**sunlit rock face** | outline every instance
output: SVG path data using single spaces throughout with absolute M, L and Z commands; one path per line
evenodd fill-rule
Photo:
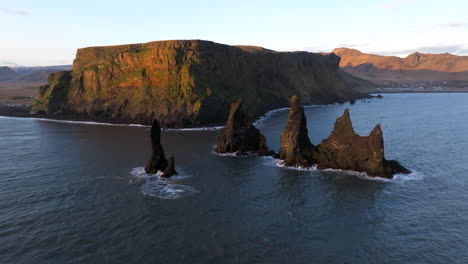
M 376 176 L 392 178 L 394 174 L 401 173 L 409 173 L 410 171 L 405 168 L 396 161 L 393 160 L 389 161 L 385 159 L 384 152 L 384 147 L 383 134 L 380 125 L 377 125 L 368 136 L 360 136 L 354 132 L 348 108 L 343 115 L 336 120 L 333 131 L 330 136 L 322 141 L 314 155 L 319 168 L 328 168 L 350 170 L 362 172 L 366 172 L 370 176 Z
M 307 122 L 304 112 L 304 107 L 299 106 L 298 97 L 294 96 L 291 99 L 291 106 L 286 126 L 284 128 L 280 138 L 280 143 L 279 158 L 283 160 L 287 166 L 312 166 L 315 162 L 313 155 L 314 147 L 310 140 L 308 135 Z
M 365 96 L 354 89 L 356 82 L 350 84 L 339 68 L 340 58 L 333 54 L 325 55 L 306 52 L 277 52 L 270 50 L 246 46 L 237 47 L 199 40 L 172 40 L 126 45 L 99 47 L 79 48 L 71 71 L 65 74 L 53 76 L 48 85 L 43 87 L 34 109 L 35 113 L 42 112 L 50 115 L 67 113 L 91 118 L 122 119 L 135 123 L 150 124 L 156 117 L 162 127 L 185 127 L 223 123 L 229 114 L 229 104 L 242 97 L 245 111 L 252 118 L 258 117 L 269 110 L 287 106 L 290 97 L 297 94 L 305 104 L 319 104 L 341 102 Z

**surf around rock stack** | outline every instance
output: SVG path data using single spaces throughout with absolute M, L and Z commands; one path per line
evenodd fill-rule
M 158 120 L 154 118 L 151 130 L 151 139 L 152 151 L 150 160 L 145 168 L 145 172 L 149 174 L 155 174 L 160 171 L 162 172 L 161 177 L 169 178 L 170 177 L 177 174 L 175 167 L 174 157 L 169 155 L 169 161 L 166 159 L 163 147 L 162 147 L 160 138 L 161 130 Z

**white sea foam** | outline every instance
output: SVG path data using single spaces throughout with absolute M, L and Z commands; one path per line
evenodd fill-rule
M 68 124 L 94 125 L 107 126 L 130 127 L 145 127 L 147 128 L 152 126 L 137 124 L 124 124 L 112 123 L 89 121 L 83 121 L 65 120 L 53 119 L 49 118 L 27 117 L 20 117 L 0 116 L 0 118 L 9 119 L 16 119 L 22 120 L 26 119 L 35 120 L 46 122 L 50 122 Z M 163 128 L 164 131 L 176 131 L 174 132 L 183 131 L 215 131 L 224 128 L 224 126 L 210 126 L 206 127 L 181 128 Z M 280 108 L 269 111 L 255 121 L 253 124 L 258 127 L 262 126 L 264 121 L 265 121 L 269 118 L 275 113 L 283 111 L 289 110 L 289 108 Z M 326 105 L 308 105 L 303 108 L 308 108 L 322 106 Z
M 215 151 L 217 145 L 212 145 L 212 154 L 219 156 L 226 157 L 249 157 L 254 156 L 257 154 L 254 152 L 247 152 L 242 155 L 238 155 L 238 152 L 228 153 L 219 153 Z
M 263 157 L 260 157 L 265 160 L 265 164 L 269 166 L 271 166 L 283 168 L 291 170 L 304 171 L 318 171 L 317 166 L 315 165 L 309 167 L 303 166 L 286 166 L 284 161 L 273 157 L 267 156 Z
M 272 115 L 278 112 L 285 111 L 285 110 L 289 110 L 291 108 L 279 108 L 277 109 L 276 109 L 269 111 L 257 119 L 253 124 L 253 125 L 257 127 L 261 127 L 263 124 L 263 122 L 270 118 Z
M 391 179 L 386 178 L 377 176 L 373 177 L 364 172 L 359 172 L 350 170 L 330 169 L 325 169 L 322 171 L 329 172 L 336 172 L 344 174 L 342 175 L 347 175 L 356 177 L 365 180 L 382 182 L 395 183 L 399 183 L 407 181 L 419 180 L 423 178 L 424 174 L 414 170 L 411 170 L 411 173 L 407 174 L 395 174 L 393 178 Z
M 121 126 L 140 127 L 149 127 L 149 126 L 138 124 L 123 124 L 107 123 L 103 122 L 85 121 L 62 120 L 56 119 L 43 118 L 31 117 L 18 117 L 0 116 L 0 118 L 9 119 L 23 120 L 25 119 L 36 120 L 46 122 L 60 123 L 67 124 L 75 124 L 90 125 L 111 126 Z
M 167 131 L 214 131 L 222 129 L 225 126 L 214 126 L 210 127 L 203 127 L 185 128 L 177 128 L 179 129 L 171 128 L 166 128 L 162 130 Z
M 190 186 L 185 185 L 177 183 L 177 182 L 190 177 L 184 171 L 179 168 L 177 170 L 179 174 L 175 175 L 170 178 L 162 178 L 161 175 L 163 173 L 158 172 L 158 174 L 146 174 L 143 167 L 137 167 L 132 170 L 131 173 L 136 179 L 144 182 L 140 187 L 141 193 L 145 195 L 161 199 L 179 199 L 193 194 L 198 193 L 198 190 Z
M 410 170 L 413 171 L 409 174 L 395 174 L 393 179 L 391 179 L 380 177 L 376 177 L 370 176 L 364 172 L 359 172 L 350 170 L 332 169 L 324 169 L 322 170 L 317 168 L 317 164 L 310 167 L 296 166 L 297 167 L 290 166 L 286 166 L 282 160 L 271 157 L 262 157 L 265 161 L 265 165 L 278 167 L 291 170 L 302 171 L 310 171 L 308 172 L 317 171 L 330 172 L 339 173 L 344 176 L 353 176 L 361 179 L 373 181 L 386 182 L 392 183 L 419 180 L 423 178 L 424 174 L 415 170 Z
M 26 119 L 57 123 L 70 124 L 93 125 L 109 126 L 128 127 L 143 127 L 148 128 L 152 126 L 137 124 L 126 124 L 110 123 L 90 121 L 83 121 L 63 120 L 46 118 L 28 117 L 16 117 L 4 116 L 0 116 L 0 118 L 7 119 L 11 119 L 22 120 Z M 209 127 L 205 127 L 183 128 L 163 128 L 163 131 L 215 131 L 223 128 L 223 126 L 213 126 Z
M 280 108 L 271 110 L 266 113 L 257 119 L 253 124 L 254 126 L 258 127 L 262 127 L 264 122 L 270 118 L 273 114 L 284 111 L 287 111 L 291 108 L 287 107 L 285 108 Z M 308 105 L 304 106 L 305 109 L 310 108 L 320 107 L 323 106 L 328 106 L 326 105 Z

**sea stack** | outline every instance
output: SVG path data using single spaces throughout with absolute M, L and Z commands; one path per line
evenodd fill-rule
M 155 174 L 159 171 L 163 171 L 162 177 L 168 178 L 176 174 L 174 162 L 174 158 L 170 155 L 169 163 L 165 156 L 164 150 L 161 144 L 160 139 L 161 129 L 158 120 L 154 118 L 151 130 L 151 136 L 152 152 L 150 160 L 149 159 L 148 164 L 145 168 L 145 172 L 149 174 Z
M 291 106 L 286 125 L 281 135 L 280 142 L 279 158 L 282 159 L 287 166 L 312 166 L 315 162 L 313 154 L 315 148 L 309 139 L 307 127 L 307 123 L 303 107 L 299 105 L 297 96 L 293 96 L 291 99 Z
M 240 99 L 231 104 L 230 112 L 225 126 L 218 137 L 218 143 L 215 151 L 219 153 L 235 153 L 239 155 L 244 155 L 248 152 L 255 152 L 260 155 L 274 155 L 274 152 L 268 149 L 265 138 L 256 127 L 249 122 L 247 122 L 242 107 L 242 100 Z
M 384 148 L 383 133 L 379 124 L 373 129 L 369 136 L 365 137 L 360 136 L 354 132 L 348 108 L 341 117 L 337 118 L 331 135 L 319 145 L 313 156 L 316 161 L 319 168 L 323 169 L 328 168 L 349 170 L 365 172 L 370 176 L 378 176 L 388 178 L 393 178 L 393 175 L 399 173 L 410 173 L 410 171 L 402 166 L 395 160 L 387 161 L 384 156 Z

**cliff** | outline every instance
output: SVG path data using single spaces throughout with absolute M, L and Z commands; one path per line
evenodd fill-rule
M 227 118 L 230 104 L 238 98 L 243 98 L 244 107 L 250 118 L 256 117 L 271 109 L 287 106 L 291 95 L 298 95 L 305 104 L 312 104 L 341 102 L 364 96 L 351 87 L 344 79 L 339 69 L 340 58 L 334 54 L 324 55 L 305 52 L 277 52 L 253 46 L 230 46 L 202 40 L 174 40 L 115 46 L 82 48 L 78 50 L 70 75 L 72 80 L 58 81 L 56 76 L 49 77 L 49 85 L 41 88 L 41 93 L 33 109 L 34 113 L 45 113 L 51 116 L 65 113 L 98 119 L 102 117 L 129 120 L 135 122 L 149 124 L 156 117 L 164 127 L 179 127 L 203 125 L 223 122 Z M 54 91 L 62 91 L 67 97 L 59 96 L 50 98 Z
M 405 58 L 393 56 L 382 56 L 370 54 L 366 54 L 354 49 L 340 48 L 332 52 L 341 57 L 340 66 L 344 71 L 356 76 L 379 84 L 395 82 L 399 83 L 423 81 L 430 82 L 448 82 L 453 81 L 464 82 L 468 81 L 468 56 L 458 56 L 446 53 L 442 54 L 426 54 L 417 52 L 409 55 Z

